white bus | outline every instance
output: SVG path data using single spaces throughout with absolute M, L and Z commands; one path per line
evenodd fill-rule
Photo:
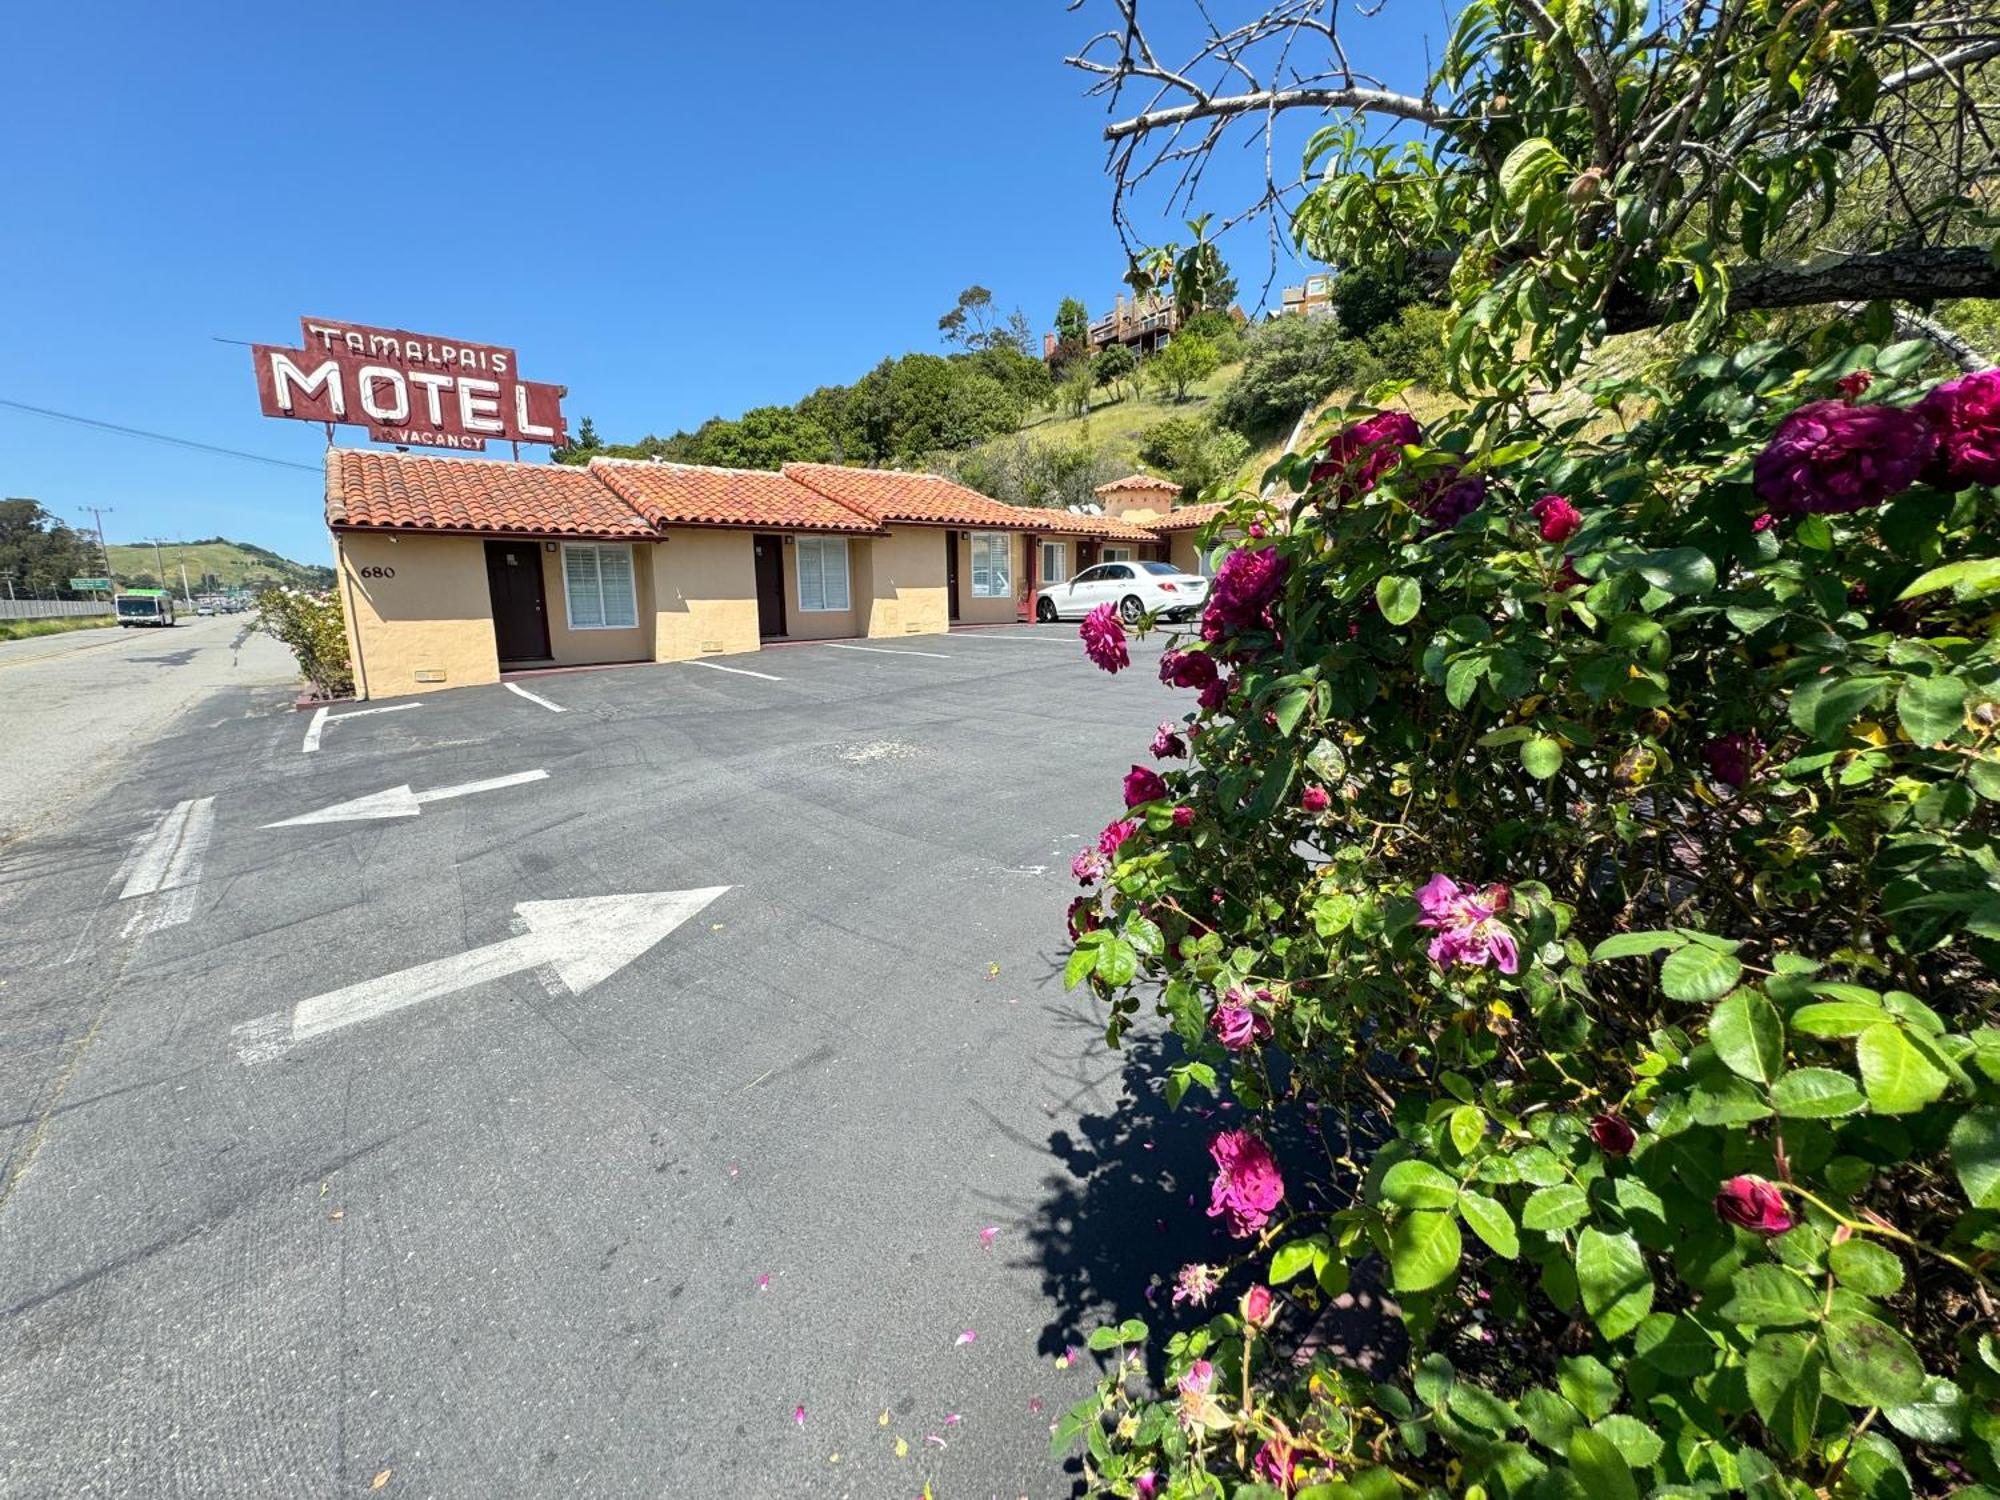
M 171 627 L 175 625 L 174 601 L 170 592 L 162 589 L 133 589 L 119 594 L 115 600 L 116 614 L 120 628 L 134 626 L 154 626 Z

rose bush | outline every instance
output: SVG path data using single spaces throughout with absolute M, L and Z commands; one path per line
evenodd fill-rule
M 1169 1394 L 1149 1392 L 1137 1320 L 1092 1336 L 1114 1359 L 1099 1389 L 1056 1424 L 1056 1447 L 1084 1446 L 1093 1491 L 1119 1496 L 1862 1497 L 1878 1500 L 2000 1486 L 2000 1026 L 1993 1023 L 2000 950 L 2000 610 L 1999 385 L 1976 376 L 1939 386 L 1927 345 L 1856 343 L 1857 324 L 1832 324 L 1802 343 L 1758 342 L 1594 389 L 1637 421 L 1605 437 L 1581 414 L 1547 425 L 1478 405 L 1426 431 L 1366 409 L 1272 474 L 1290 505 L 1238 504 L 1210 610 L 1161 660 L 1190 709 L 1160 733 L 1188 755 L 1127 784 L 1119 837 L 1097 847 L 1066 976 L 1104 1004 L 1114 1044 L 1151 1005 L 1178 1039 L 1166 1099 L 1213 1092 L 1236 1106 L 1214 1139 L 1210 1206 L 1236 1252 L 1221 1264 L 1161 1269 L 1188 1317 L 1161 1345 Z M 1362 1375 L 1308 1337 L 1334 1297 L 1362 1283 L 1381 1287 L 1408 1342 L 1407 1359 Z

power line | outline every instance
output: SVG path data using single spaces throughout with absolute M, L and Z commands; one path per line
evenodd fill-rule
M 90 417 L 39 407 L 0 397 L 0 406 L 51 419 L 68 422 L 189 449 L 317 474 L 322 471 L 318 465 L 309 465 L 140 429 Z

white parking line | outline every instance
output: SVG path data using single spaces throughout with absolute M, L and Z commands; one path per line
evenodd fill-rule
M 1032 637 L 1013 635 L 997 635 L 967 632 L 955 638 L 978 640 L 992 640 L 1030 642 L 1075 647 L 1079 638 L 1074 633 L 1058 636 L 1038 636 Z
M 214 825 L 213 797 L 181 802 L 165 815 L 137 852 L 119 900 L 140 899 L 122 933 L 128 938 L 188 922 L 193 913 L 197 886 Z
M 685 664 L 776 682 L 785 680 L 774 675 L 699 659 L 688 659 Z
M 554 703 L 512 682 L 504 684 L 509 691 L 550 711 L 559 713 L 567 711 L 565 707 Z
M 403 710 L 422 706 L 421 702 L 407 702 L 356 710 L 340 714 L 332 714 L 329 707 L 324 706 L 315 711 L 301 747 L 302 753 L 313 753 L 319 749 L 325 726 L 353 718 Z
M 835 649 L 895 655 L 925 657 L 936 659 L 952 659 L 946 654 L 895 648 L 880 648 L 838 643 L 824 643 Z

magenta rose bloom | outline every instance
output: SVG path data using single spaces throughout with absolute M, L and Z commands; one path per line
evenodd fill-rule
M 1114 857 L 1121 846 L 1139 827 L 1137 820 L 1114 820 L 1101 832 L 1097 847 L 1099 853 L 1108 858 Z
M 1767 1180 L 1751 1175 L 1740 1175 L 1725 1181 L 1714 1201 L 1714 1211 L 1724 1222 L 1767 1235 L 1775 1236 L 1793 1228 L 1797 1221 L 1789 1211 L 1779 1190 Z
M 1787 516 L 1849 513 L 1880 504 L 1913 484 L 1937 450 L 1938 442 L 1930 422 L 1915 412 L 1882 405 L 1856 406 L 1837 399 L 1806 404 L 1785 417 L 1753 465 L 1756 495 L 1772 512 Z
M 1270 1288 L 1260 1283 L 1252 1286 L 1246 1293 L 1243 1300 L 1243 1314 L 1246 1322 L 1254 1327 L 1266 1327 L 1271 1322 L 1275 1312 L 1275 1300 Z
M 1242 1051 L 1271 1036 L 1272 1028 L 1268 1020 L 1243 1003 L 1239 993 L 1232 989 L 1211 1016 L 1211 1025 L 1224 1045 L 1231 1050 Z
M 1196 651 L 1168 650 L 1162 654 L 1160 662 L 1160 677 L 1162 682 L 1172 686 L 1197 689 L 1205 688 L 1217 680 L 1218 668 L 1214 658 L 1207 653 Z
M 1616 1157 L 1624 1157 L 1632 1151 L 1636 1143 L 1636 1133 L 1630 1125 L 1614 1114 L 1599 1114 L 1592 1119 L 1589 1129 L 1592 1139 L 1606 1154 Z
M 1867 391 L 1873 383 L 1872 371 L 1864 369 L 1851 372 L 1835 381 L 1835 389 L 1844 397 L 1851 401 Z
M 1459 963 L 1480 968 L 1491 964 L 1509 976 L 1519 971 L 1518 950 L 1512 933 L 1497 917 L 1509 905 L 1509 893 L 1503 884 L 1480 889 L 1461 886 L 1440 872 L 1416 893 L 1423 912 L 1416 925 L 1435 933 L 1428 950 L 1429 957 L 1444 969 Z
M 1123 790 L 1125 805 L 1129 808 L 1165 797 L 1168 791 L 1162 778 L 1150 769 L 1139 765 L 1133 765 L 1124 779 Z
M 1755 762 L 1764 752 L 1765 746 L 1753 732 L 1731 731 L 1706 742 L 1701 752 L 1713 779 L 1740 791 L 1749 781 Z
M 1938 439 L 1935 456 L 1922 477 L 1940 488 L 1955 490 L 1974 485 L 2000 485 L 2000 370 L 1986 370 L 1950 380 L 1934 388 L 1918 405 L 1915 412 L 1928 423 Z
M 1479 508 L 1486 498 L 1487 482 L 1484 476 L 1462 477 L 1458 466 L 1452 465 L 1433 474 L 1424 481 L 1414 507 L 1429 522 L 1427 530 L 1434 533 L 1448 531 Z
M 1202 639 L 1215 644 L 1247 631 L 1277 629 L 1271 607 L 1282 588 L 1288 568 L 1287 560 L 1273 548 L 1237 549 L 1228 555 L 1218 570 L 1201 620 Z
M 1317 785 L 1310 785 L 1303 790 L 1300 799 L 1300 807 L 1309 814 L 1318 814 L 1324 812 L 1330 804 L 1330 795 L 1324 787 Z
M 1221 708 L 1226 701 L 1236 680 L 1232 677 L 1226 681 L 1219 679 L 1211 682 L 1204 687 L 1198 697 L 1201 708 L 1213 711 Z
M 1557 578 L 1552 587 L 1558 592 L 1566 592 L 1574 588 L 1586 586 L 1588 582 L 1577 569 L 1572 555 L 1564 554 Z
M 1087 656 L 1102 669 L 1113 674 L 1130 664 L 1125 632 L 1118 617 L 1116 604 L 1108 602 L 1095 607 L 1087 614 L 1079 630 Z
M 1414 418 L 1402 411 L 1385 411 L 1344 428 L 1330 440 L 1324 453 L 1310 473 L 1311 484 L 1333 483 L 1332 499 L 1337 503 L 1358 498 L 1372 488 L 1402 460 L 1402 448 L 1421 443 L 1421 430 Z
M 1529 509 L 1539 524 L 1539 534 L 1546 543 L 1559 544 L 1571 537 L 1582 525 L 1582 514 L 1565 496 L 1549 494 L 1536 501 Z
M 1253 1457 L 1251 1468 L 1252 1475 L 1264 1484 L 1287 1496 L 1293 1495 L 1296 1484 L 1295 1463 L 1291 1449 L 1281 1440 L 1274 1438 L 1264 1442 Z
M 1097 930 L 1102 921 L 1095 896 L 1085 895 L 1074 899 L 1068 908 L 1067 921 L 1069 936 L 1073 942 L 1088 932 Z
M 1155 1471 L 1149 1469 L 1139 1474 L 1135 1480 L 1135 1496 L 1140 1500 L 1154 1500 L 1158 1493 L 1159 1478 Z
M 1174 807 L 1171 815 L 1173 827 L 1179 830 L 1184 830 L 1192 825 L 1195 820 L 1194 808 L 1184 805 Z
M 1098 851 L 1093 849 L 1084 849 L 1073 858 L 1071 869 L 1073 877 L 1081 884 L 1088 885 L 1096 881 L 1103 872 L 1103 861 Z
M 1163 722 L 1158 728 L 1151 744 L 1151 752 L 1156 759 L 1184 757 L 1187 753 L 1186 744 L 1179 734 L 1175 725 Z
M 1230 1233 L 1238 1238 L 1253 1235 L 1265 1227 L 1284 1195 L 1284 1185 L 1273 1156 L 1264 1142 L 1248 1130 L 1222 1131 L 1211 1141 L 1210 1152 L 1219 1170 L 1212 1185 L 1212 1202 L 1207 1216 L 1224 1218 Z

